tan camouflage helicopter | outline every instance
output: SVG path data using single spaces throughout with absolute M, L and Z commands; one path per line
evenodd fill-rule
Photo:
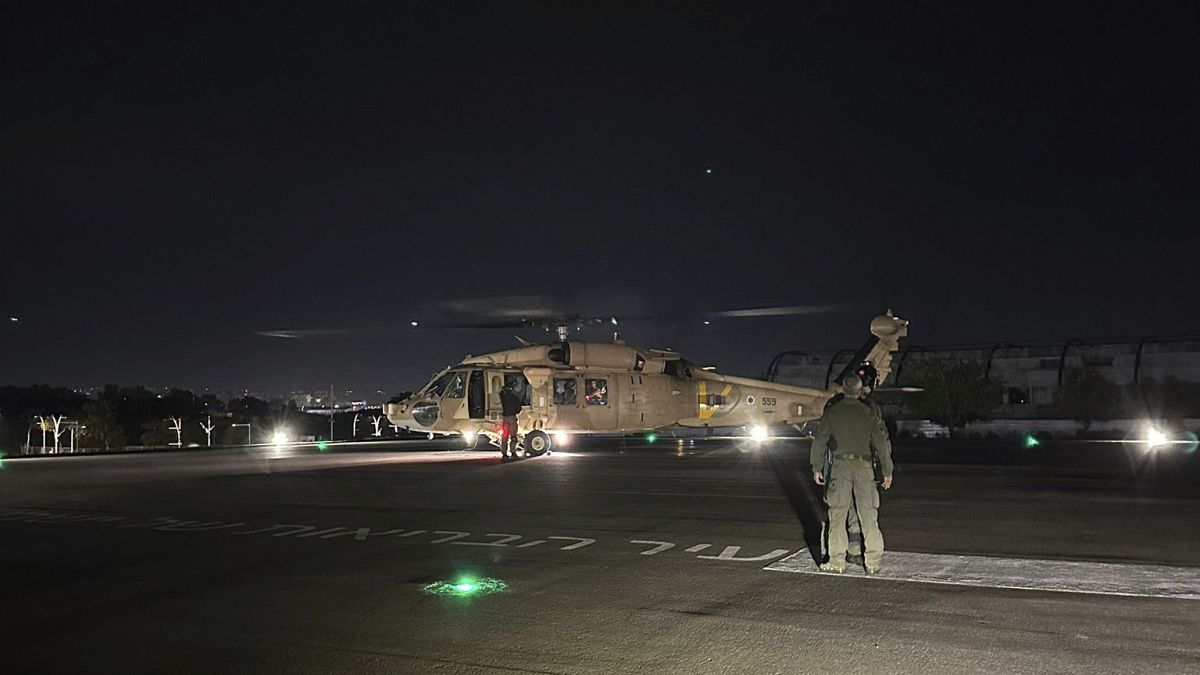
M 613 343 L 569 341 L 567 324 L 557 323 L 558 342 L 536 345 L 523 340 L 520 347 L 464 358 L 460 363 L 438 372 L 426 385 L 402 401 L 385 404 L 384 411 L 392 425 L 432 435 L 461 435 L 470 447 L 484 439 L 498 445 L 500 434 L 500 391 L 508 385 L 524 397 L 524 406 L 518 420 L 518 434 L 526 456 L 539 456 L 568 443 L 573 435 L 651 432 L 672 427 L 703 428 L 744 428 L 751 438 L 761 441 L 769 436 L 774 425 L 797 425 L 820 418 L 824 405 L 840 388 L 820 390 L 727 375 L 696 366 L 674 351 L 627 346 L 615 335 Z M 908 322 L 893 315 L 890 310 L 870 321 L 870 337 L 834 382 L 865 362 L 877 368 L 881 384 L 888 378 L 892 356 L 907 333 Z

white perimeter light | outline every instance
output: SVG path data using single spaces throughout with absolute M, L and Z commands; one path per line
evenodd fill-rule
M 1165 433 L 1158 429 L 1152 426 L 1147 428 L 1145 434 L 1145 441 L 1148 449 L 1154 449 L 1167 443 L 1168 443 L 1169 439 Z
M 764 442 L 768 437 L 768 431 L 766 427 L 762 425 L 754 425 L 749 430 L 751 439 L 756 442 Z

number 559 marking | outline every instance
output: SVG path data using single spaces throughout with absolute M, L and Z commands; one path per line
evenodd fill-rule
M 761 400 L 763 406 L 769 407 L 773 407 L 777 405 L 777 399 L 772 397 L 762 397 Z

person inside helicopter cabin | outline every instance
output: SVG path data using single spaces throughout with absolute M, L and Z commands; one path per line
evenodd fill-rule
M 585 402 L 589 405 L 607 405 L 607 392 L 606 381 L 602 379 L 587 379 L 585 382 Z

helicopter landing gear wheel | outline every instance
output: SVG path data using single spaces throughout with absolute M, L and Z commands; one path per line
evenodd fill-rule
M 533 457 L 548 453 L 552 444 L 549 435 L 542 431 L 539 430 L 531 432 L 525 436 L 524 443 L 525 452 L 526 456 Z

